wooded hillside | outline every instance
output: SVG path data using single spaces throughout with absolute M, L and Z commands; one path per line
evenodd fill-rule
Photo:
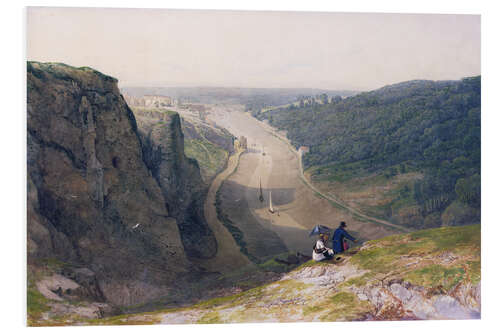
M 270 111 L 258 114 L 257 118 L 266 119 L 275 127 L 287 131 L 288 136 L 296 147 L 309 146 L 311 151 L 303 157 L 304 168 L 309 169 L 316 180 L 342 181 L 379 172 L 389 178 L 411 172 L 423 173 L 424 177 L 401 189 L 399 195 L 400 199 L 407 201 L 406 205 L 414 205 L 422 217 L 437 212 L 442 212 L 454 202 L 475 210 L 480 208 L 480 143 L 481 77 L 477 76 L 457 81 L 410 81 L 384 87 L 380 89 L 324 104 L 318 104 L 301 107 L 293 106 L 283 110 Z M 466 221 L 455 221 L 450 224 L 460 224 L 472 221 L 479 222 L 477 213 Z

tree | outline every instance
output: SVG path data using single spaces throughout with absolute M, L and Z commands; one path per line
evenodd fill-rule
M 320 95 L 319 98 L 322 104 L 328 104 L 328 95 L 325 93 L 324 93 Z
M 480 181 L 480 177 L 478 174 L 474 174 L 474 175 L 468 178 L 460 178 L 456 183 L 455 187 L 455 191 L 459 200 L 463 203 L 467 204 L 474 207 L 478 207 L 480 204 L 481 196 L 480 185 L 481 187 Z
M 341 100 L 342 102 L 342 97 L 338 95 L 335 96 L 331 98 L 331 102 L 332 104 L 336 104 L 340 102 Z

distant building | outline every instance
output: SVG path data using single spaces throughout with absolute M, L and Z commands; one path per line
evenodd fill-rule
M 124 94 L 124 97 L 128 105 L 132 107 L 140 107 L 157 108 L 161 108 L 168 107 L 176 105 L 176 100 L 168 96 L 152 95 L 146 95 L 139 97 L 132 96 L 130 95 Z
M 154 107 L 159 108 L 166 107 L 174 105 L 173 104 L 172 98 L 167 96 L 151 95 L 146 95 L 143 97 L 145 102 L 145 107 Z
M 123 94 L 123 96 L 125 100 L 130 107 L 144 106 L 144 99 L 141 97 L 136 97 L 131 95 Z
M 300 156 L 306 155 L 304 154 L 309 153 L 310 149 L 310 148 L 306 146 L 302 146 L 298 149 Z

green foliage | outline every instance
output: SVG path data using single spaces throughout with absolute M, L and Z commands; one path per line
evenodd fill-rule
M 329 298 L 329 302 L 325 304 L 324 309 L 328 311 L 318 319 L 325 321 L 352 320 L 355 318 L 358 318 L 363 314 L 371 311 L 373 307 L 370 302 L 366 301 L 360 301 L 358 297 L 354 293 L 342 291 L 337 293 L 333 296 Z
M 463 203 L 459 200 L 455 200 L 445 209 L 441 217 L 443 226 L 452 226 L 476 223 L 480 220 L 480 214 L 481 212 L 479 208 L 475 208 Z
M 455 186 L 455 191 L 457 195 L 459 200 L 463 203 L 470 205 L 474 207 L 479 207 L 480 203 L 481 195 L 481 179 L 479 174 L 474 174 L 473 176 L 466 178 L 460 178 L 457 182 Z
M 467 272 L 469 276 L 470 280 L 473 285 L 475 285 L 480 282 L 481 278 L 481 265 L 480 261 L 468 261 L 467 264 Z
M 50 308 L 47 304 L 47 299 L 37 290 L 33 287 L 34 288 L 28 288 L 27 295 L 27 311 L 29 319 L 34 320 L 39 319 L 42 313 L 50 310 Z
M 294 255 L 294 253 L 292 252 L 287 252 L 277 255 L 273 256 L 270 258 L 266 258 L 267 260 L 264 259 L 262 263 L 258 264 L 259 268 L 265 271 L 269 271 L 279 273 L 283 273 L 291 270 L 298 266 L 300 264 L 288 265 L 275 260 L 276 259 L 287 260 L 289 255 Z
M 410 235 L 410 240 L 415 241 L 421 241 L 430 240 L 435 244 L 435 248 L 441 250 L 455 250 L 461 247 L 471 247 L 479 250 L 481 238 L 481 229 L 480 225 L 469 225 L 471 226 L 451 227 L 445 227 L 433 229 L 428 229 L 415 232 Z
M 319 173 L 328 171 L 319 178 L 323 180 L 343 181 L 378 172 L 388 180 L 396 175 L 412 171 L 423 173 L 424 177 L 412 184 L 402 193 L 402 198 L 416 202 L 421 222 L 429 213 L 442 212 L 458 196 L 462 202 L 480 208 L 480 165 L 481 81 L 479 76 L 456 81 L 411 81 L 384 87 L 374 91 L 363 93 L 327 104 L 309 103 L 307 98 L 300 99 L 299 106 L 285 110 L 273 110 L 257 115 L 259 119 L 272 119 L 272 125 L 286 131 L 294 147 L 309 146 L 311 151 L 303 157 L 304 169 L 313 168 Z
M 434 264 L 411 272 L 405 277 L 405 280 L 413 284 L 426 287 L 435 287 L 442 286 L 446 290 L 448 290 L 459 282 L 464 279 L 465 275 L 465 270 L 460 267 L 454 267 L 448 268 L 441 265 Z
M 346 305 L 350 303 L 354 303 L 356 299 L 356 296 L 351 293 L 344 292 L 340 292 L 331 297 L 331 302 L 334 303 L 344 304 Z
M 208 309 L 226 304 L 232 302 L 236 301 L 237 299 L 241 297 L 241 293 L 239 294 L 226 296 L 213 298 L 206 301 L 203 301 L 195 305 L 195 308 L 204 309 Z
M 305 306 L 302 311 L 303 312 L 303 316 L 308 316 L 308 315 L 320 312 L 324 310 L 324 308 L 323 306 L 315 305 L 313 306 Z
M 221 321 L 219 315 L 217 311 L 213 311 L 203 315 L 197 322 L 199 324 L 210 324 L 221 323 Z
M 372 278 L 376 275 L 372 272 L 368 272 L 370 273 L 365 273 L 364 275 L 357 277 L 352 278 L 344 282 L 343 285 L 348 287 L 350 286 L 354 286 L 358 287 L 365 286 L 368 282 L 369 280 L 374 279 Z
M 423 230 L 406 235 L 394 235 L 378 240 L 365 243 L 373 246 L 354 255 L 351 260 L 354 264 L 359 264 L 361 268 L 370 270 L 376 273 L 386 273 L 395 269 L 394 263 L 398 262 L 399 258 L 404 255 L 416 256 L 423 257 L 427 255 L 448 251 L 452 251 L 457 254 L 480 255 L 480 225 L 470 225 L 472 226 L 452 227 L 447 227 Z
M 262 112 L 262 113 L 266 112 L 270 109 L 280 108 L 284 110 L 293 109 L 295 108 L 295 101 L 299 105 L 309 104 L 310 105 L 317 104 L 319 100 L 323 104 L 328 103 L 328 95 L 336 95 L 335 100 L 341 96 L 351 96 L 356 92 L 350 91 L 330 91 L 310 89 L 248 89 L 248 91 L 236 98 L 237 102 L 245 105 L 245 110 L 255 116 Z M 314 94 L 315 97 L 304 96 L 304 94 Z M 221 100 L 219 96 L 218 103 Z M 298 94 L 301 97 L 297 98 Z
M 204 180 L 207 180 L 215 176 L 217 172 L 223 168 L 227 159 L 228 154 L 225 150 L 206 140 L 190 139 L 192 140 L 185 140 L 184 150 L 187 157 L 191 158 L 196 160 L 201 170 Z

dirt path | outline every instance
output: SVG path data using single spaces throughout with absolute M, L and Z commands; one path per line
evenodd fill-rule
M 215 204 L 216 194 L 222 183 L 237 168 L 242 150 L 230 156 L 227 164 L 227 168 L 215 178 L 210 187 L 205 201 L 204 208 L 205 217 L 208 224 L 215 236 L 217 241 L 217 253 L 215 257 L 211 259 L 207 259 L 199 260 L 198 264 L 207 270 L 212 271 L 217 271 L 223 273 L 228 273 L 236 269 L 253 264 L 246 256 L 242 254 L 232 235 L 218 218 Z

